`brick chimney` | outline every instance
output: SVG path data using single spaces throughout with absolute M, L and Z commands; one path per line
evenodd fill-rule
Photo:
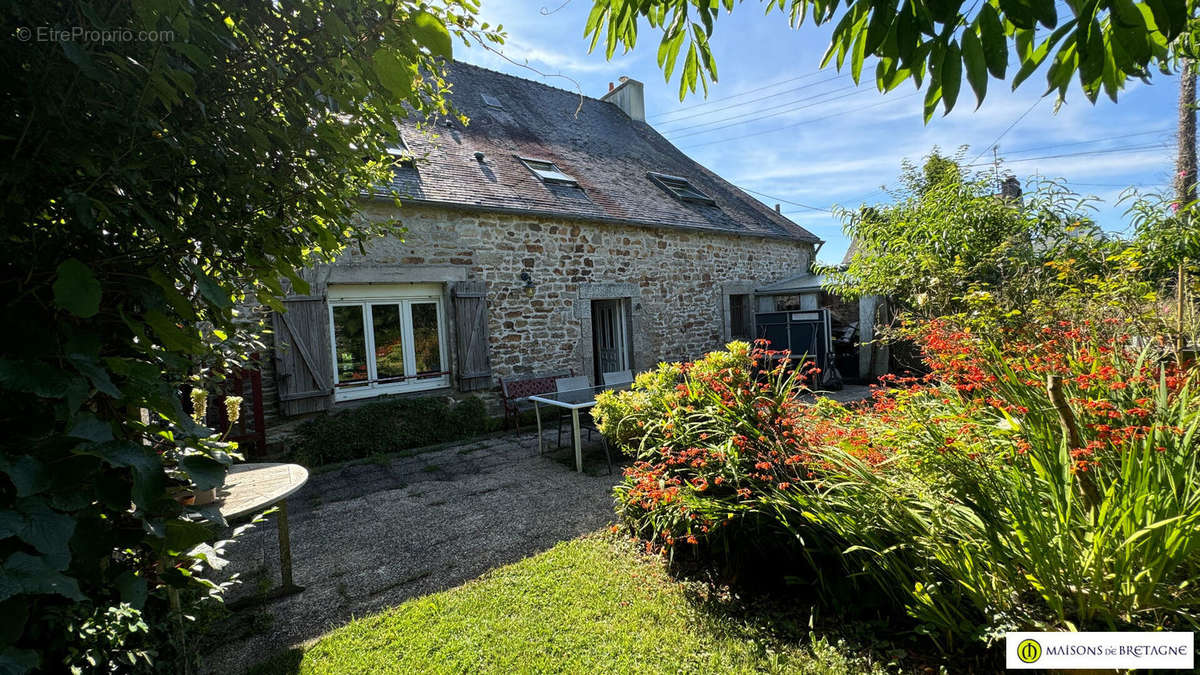
M 611 88 L 601 99 L 615 105 L 622 110 L 633 120 L 645 122 L 644 89 L 643 83 L 628 77 L 622 76 L 619 83 L 615 88 Z

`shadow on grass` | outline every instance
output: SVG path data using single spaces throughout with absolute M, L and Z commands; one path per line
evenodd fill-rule
M 734 637 L 771 646 L 780 653 L 798 650 L 809 654 L 817 663 L 839 663 L 849 672 L 956 673 L 1004 673 L 1003 647 L 971 647 L 944 653 L 907 614 L 888 604 L 881 590 L 854 589 L 845 577 L 825 581 L 838 586 L 834 600 L 819 597 L 816 587 L 819 581 L 785 576 L 781 571 L 787 564 L 775 559 L 759 569 L 740 573 L 751 582 L 731 581 L 713 565 L 694 559 L 668 563 L 669 574 L 684 585 L 685 598 L 711 623 L 711 629 L 731 633 Z
M 275 655 L 247 670 L 245 675 L 294 675 L 300 672 L 300 668 L 304 655 L 304 650 L 298 647 L 276 653 Z

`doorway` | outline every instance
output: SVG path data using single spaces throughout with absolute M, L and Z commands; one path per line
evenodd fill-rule
M 621 299 L 592 300 L 592 325 L 594 364 L 594 381 L 597 385 L 602 384 L 602 374 L 608 372 L 632 370 L 628 325 L 627 302 Z

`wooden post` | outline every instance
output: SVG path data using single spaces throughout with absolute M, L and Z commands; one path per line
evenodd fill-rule
M 1063 377 L 1055 375 L 1047 375 L 1047 389 L 1049 400 L 1058 413 L 1060 424 L 1070 449 L 1082 449 L 1084 446 L 1073 411 L 1070 407 L 1063 391 Z M 1079 481 L 1084 494 L 1085 506 L 1090 510 L 1099 505 L 1101 498 L 1092 476 L 1087 472 L 1079 472 Z
M 279 501 L 277 519 L 280 559 L 282 591 L 287 592 L 294 588 L 290 542 L 290 536 L 287 515 L 287 499 Z
M 1197 197 L 1196 108 L 1196 64 L 1189 58 L 1183 58 L 1181 67 L 1178 106 L 1177 154 L 1176 176 L 1174 182 L 1178 217 L 1190 220 Z M 1185 291 L 1186 280 L 1185 261 L 1181 259 L 1178 263 L 1176 286 L 1176 334 L 1174 344 L 1177 362 L 1181 369 L 1184 365 L 1183 353 L 1185 346 L 1184 329 Z

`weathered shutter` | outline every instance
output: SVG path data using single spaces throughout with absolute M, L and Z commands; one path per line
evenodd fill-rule
M 458 377 L 460 389 L 464 392 L 491 388 L 492 384 L 489 351 L 486 281 L 461 281 L 454 284 L 452 291 L 455 314 Z
M 282 415 L 295 415 L 325 410 L 330 406 L 332 390 L 332 360 L 329 339 L 330 332 L 328 306 L 324 298 L 297 296 L 283 300 L 287 312 L 274 314 L 276 380 Z

